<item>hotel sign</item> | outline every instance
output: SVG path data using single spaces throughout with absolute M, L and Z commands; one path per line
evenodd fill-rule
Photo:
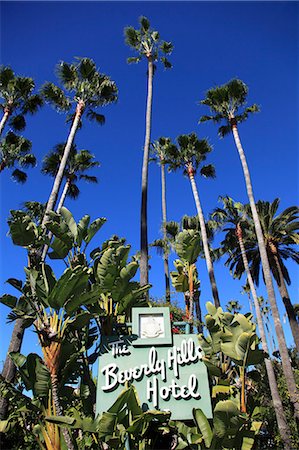
M 119 337 L 115 336 L 107 338 L 102 343 L 105 351 L 99 359 L 97 402 L 97 413 L 101 413 L 109 409 L 123 389 L 126 383 L 133 384 L 136 388 L 143 409 L 157 409 L 171 412 L 171 418 L 175 420 L 185 420 L 192 419 L 192 408 L 201 408 L 207 417 L 212 417 L 207 371 L 206 367 L 202 360 L 202 354 L 196 335 L 171 335 L 167 329 L 167 321 L 161 321 L 161 312 L 163 320 L 168 313 L 168 308 L 136 308 L 140 327 L 137 335 Z M 133 316 L 133 330 L 136 330 L 136 323 Z M 145 315 L 151 312 L 147 322 Z M 153 345 L 153 339 L 157 339 L 157 345 Z M 157 316 L 153 313 L 157 312 Z

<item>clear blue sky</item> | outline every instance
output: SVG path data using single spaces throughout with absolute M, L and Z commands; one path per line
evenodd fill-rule
M 97 185 L 81 184 L 82 193 L 78 201 L 68 201 L 66 205 L 78 220 L 87 212 L 93 218 L 105 216 L 108 220 L 95 241 L 95 246 L 114 233 L 126 237 L 135 253 L 139 248 L 139 219 L 141 172 L 146 92 L 146 67 L 144 62 L 137 65 L 126 65 L 126 58 L 133 55 L 124 43 L 123 30 L 126 25 L 136 26 L 139 15 L 146 15 L 163 39 L 172 41 L 175 47 L 171 58 L 173 69 L 166 72 L 159 66 L 154 81 L 154 94 L 152 140 L 164 135 L 174 138 L 178 135 L 195 131 L 200 137 L 208 137 L 215 150 L 208 160 L 216 165 L 217 180 L 198 179 L 198 186 L 205 216 L 217 205 L 218 196 L 227 194 L 239 201 L 246 203 L 247 199 L 240 162 L 231 136 L 219 141 L 216 128 L 211 124 L 198 125 L 198 119 L 208 111 L 198 104 L 207 89 L 235 77 L 242 78 L 249 86 L 249 103 L 259 103 L 262 111 L 240 127 L 240 134 L 247 156 L 256 198 L 271 201 L 278 196 L 281 200 L 281 210 L 298 202 L 298 2 L 7 2 L 1 2 L 1 63 L 12 67 L 19 74 L 33 77 L 38 87 L 46 81 L 56 81 L 54 67 L 61 60 L 71 62 L 75 56 L 86 56 L 94 59 L 101 70 L 115 80 L 119 89 L 118 104 L 104 108 L 107 123 L 102 127 L 86 122 L 75 138 L 78 148 L 86 148 L 95 154 L 101 165 L 96 174 L 101 182 Z M 10 209 L 17 209 L 27 200 L 46 201 L 53 181 L 39 173 L 42 158 L 54 145 L 65 140 L 68 132 L 63 117 L 46 105 L 36 116 L 30 117 L 24 135 L 33 141 L 33 150 L 38 157 L 38 167 L 29 171 L 28 182 L 22 186 L 12 182 L 8 172 L 1 173 L 1 293 L 14 291 L 3 283 L 10 277 L 23 278 L 23 267 L 26 263 L 26 253 L 20 248 L 14 248 L 7 234 L 6 220 Z M 188 180 L 177 173 L 168 175 L 168 220 L 179 220 L 184 214 L 195 215 L 195 208 Z M 159 167 L 152 165 L 149 172 L 149 242 L 160 236 L 161 219 Z M 220 261 L 215 267 L 222 305 L 231 299 L 237 299 L 247 306 L 246 299 L 240 292 L 245 281 L 233 281 L 226 269 Z M 152 251 L 150 280 L 153 285 L 151 296 L 160 297 L 165 293 L 162 259 Z M 5 324 L 7 308 L 0 306 L 2 335 L 0 361 L 4 359 L 12 328 Z M 202 289 L 202 304 L 212 298 L 204 260 L 199 260 L 198 268 Z M 293 281 L 290 291 L 292 301 L 298 304 L 298 270 L 291 261 L 288 266 Z M 24 353 L 35 350 L 27 337 Z M 262 285 L 259 294 L 266 294 Z M 290 335 L 286 327 L 289 344 Z

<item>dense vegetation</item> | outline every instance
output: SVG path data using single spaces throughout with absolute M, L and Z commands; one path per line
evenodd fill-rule
M 125 28 L 125 42 L 138 54 L 127 62 L 147 61 L 147 90 L 145 136 L 142 173 L 140 228 L 140 252 L 133 256 L 125 239 L 115 235 L 100 244 L 93 239 L 107 220 L 103 217 L 92 219 L 87 212 L 78 222 L 64 205 L 69 196 L 75 200 L 80 194 L 78 183 L 82 180 L 97 183 L 97 176 L 91 174 L 100 164 L 87 149 L 77 150 L 75 138 L 87 118 L 102 126 L 105 121 L 100 108 L 117 101 L 118 90 L 114 81 L 99 71 L 94 61 L 85 57 L 72 63 L 60 62 L 56 71 L 61 87 L 51 83 L 44 84 L 37 93 L 33 79 L 16 75 L 10 67 L 0 68 L 0 88 L 2 115 L 0 126 L 0 172 L 13 169 L 12 177 L 23 184 L 27 179 L 25 168 L 36 164 L 36 158 L 31 152 L 31 142 L 19 133 L 26 128 L 25 114 L 36 113 L 49 102 L 59 112 L 67 113 L 68 133 L 65 140 L 43 158 L 42 172 L 53 177 L 53 186 L 46 203 L 26 202 L 23 209 L 11 209 L 7 222 L 13 245 L 25 248 L 28 256 L 23 280 L 15 279 L 13 272 L 7 281 L 16 291 L 16 295 L 2 294 L 0 301 L 9 308 L 8 320 L 15 323 L 13 333 L 0 380 L 0 429 L 2 448 L 51 449 L 206 449 L 297 448 L 299 444 L 298 426 L 299 422 L 298 367 L 299 334 L 298 309 L 292 302 L 287 289 L 291 282 L 286 263 L 288 259 L 299 262 L 298 206 L 291 206 L 278 214 L 279 198 L 273 201 L 255 200 L 245 152 L 240 139 L 238 125 L 258 110 L 257 105 L 247 106 L 248 87 L 238 78 L 208 91 L 201 103 L 209 108 L 211 115 L 202 116 L 200 120 L 221 123 L 218 134 L 222 137 L 232 133 L 242 166 L 248 195 L 248 204 L 242 204 L 228 197 L 221 197 L 222 206 L 210 212 L 209 219 L 204 213 L 204 199 L 195 176 L 215 177 L 215 167 L 206 161 L 213 150 L 209 142 L 193 133 L 179 135 L 175 141 L 168 137 L 157 137 L 153 141 L 151 133 L 153 85 L 160 63 L 170 70 L 168 57 L 173 49 L 172 43 L 160 39 L 159 32 L 152 29 L 147 18 L 141 16 L 138 29 Z M 95 417 L 96 385 L 93 370 L 101 351 L 100 337 L 129 332 L 125 324 L 131 320 L 131 308 L 137 306 L 149 306 L 153 304 L 169 306 L 173 322 L 184 321 L 198 337 L 208 371 L 214 418 L 209 421 L 200 409 L 193 409 L 193 423 L 173 421 L 169 412 L 142 410 L 135 387 L 128 384 L 109 410 L 99 417 Z M 148 164 L 151 159 L 161 166 L 162 198 L 162 237 L 150 244 L 160 251 L 164 261 L 165 299 L 157 302 L 150 298 L 147 223 Z M 181 170 L 190 182 L 197 212 L 195 217 L 184 216 L 180 223 L 168 220 L 166 204 L 166 167 L 170 171 Z M 222 257 L 235 278 L 245 277 L 251 312 L 243 314 L 237 300 L 220 299 L 214 269 L 214 262 Z M 199 257 L 205 260 L 214 304 L 207 302 L 207 315 L 202 316 L 201 281 L 196 265 Z M 294 349 L 287 348 L 273 284 L 273 277 L 282 297 L 294 340 Z M 21 348 L 24 334 L 29 327 L 34 328 L 41 352 L 22 355 Z M 175 291 L 182 294 L 185 304 L 184 311 L 172 300 L 170 280 Z M 266 286 L 269 305 L 257 295 L 261 273 Z M 219 249 L 213 246 L 214 236 L 223 232 Z M 176 257 L 173 270 L 169 270 L 169 255 L 173 251 Z M 181 329 L 173 323 L 173 333 L 182 333 Z M 278 343 L 278 351 L 273 352 L 272 342 Z

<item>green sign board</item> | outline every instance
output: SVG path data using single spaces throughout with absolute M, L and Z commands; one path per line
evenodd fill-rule
M 201 408 L 208 418 L 212 417 L 211 405 L 206 365 L 202 361 L 202 352 L 198 344 L 197 336 L 192 334 L 170 335 L 170 343 L 164 344 L 165 337 L 161 335 L 163 331 L 163 323 L 160 318 L 162 308 L 145 308 L 138 308 L 138 312 L 141 316 L 141 324 L 143 328 L 140 332 L 140 336 L 125 336 L 121 337 L 113 336 L 105 339 L 102 343 L 105 350 L 99 359 L 97 398 L 97 413 L 101 414 L 111 406 L 123 389 L 127 382 L 135 385 L 143 409 L 157 409 L 171 412 L 171 418 L 175 420 L 185 420 L 192 419 L 192 408 Z M 153 336 L 157 336 L 157 345 L 153 345 Z M 147 321 L 146 314 L 150 310 L 151 314 Z M 153 310 L 159 310 L 156 318 Z M 157 324 L 162 332 L 158 332 Z M 164 342 L 159 344 L 159 338 Z M 147 337 L 143 337 L 145 333 Z

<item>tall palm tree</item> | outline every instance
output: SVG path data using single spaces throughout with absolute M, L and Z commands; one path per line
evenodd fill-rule
M 167 219 L 166 196 L 166 189 L 165 166 L 167 163 L 166 155 L 166 151 L 169 146 L 173 145 L 169 138 L 161 137 L 152 144 L 152 155 L 151 159 L 159 163 L 161 170 L 161 193 L 162 215 L 162 221 L 163 239 L 165 243 L 167 240 L 167 231 L 166 227 Z M 170 290 L 169 271 L 169 267 L 167 246 L 163 246 L 164 273 L 165 275 L 166 297 L 166 302 L 170 303 Z
M 189 177 L 197 210 L 204 253 L 206 263 L 210 281 L 214 302 L 216 307 L 220 306 L 218 291 L 215 278 L 212 260 L 209 248 L 208 238 L 206 225 L 202 209 L 194 176 L 199 166 L 202 166 L 200 170 L 200 174 L 205 177 L 215 178 L 215 170 L 213 165 L 202 165 L 202 163 L 206 160 L 207 154 L 213 150 L 206 139 L 199 140 L 194 132 L 188 135 L 180 135 L 177 139 L 178 147 L 170 147 L 167 151 L 167 158 L 169 162 L 169 170 L 174 171 L 179 169 L 183 169 L 183 173 Z
M 3 65 L 0 69 L 0 96 L 3 100 L 0 105 L 3 112 L 3 115 L 0 121 L 0 137 L 8 120 L 10 127 L 17 131 L 23 130 L 26 126 L 25 115 L 29 113 L 33 114 L 42 106 L 43 102 L 42 98 L 37 94 L 32 94 L 35 88 L 35 84 L 32 78 L 16 76 L 11 68 Z
M 256 205 L 263 232 L 266 249 L 272 273 L 275 280 L 284 303 L 289 321 L 297 351 L 299 351 L 299 325 L 296 314 L 287 289 L 286 284 L 290 285 L 291 281 L 287 268 L 284 263 L 284 260 L 291 259 L 298 263 L 299 261 L 299 252 L 292 248 L 299 243 L 299 224 L 298 219 L 299 207 L 293 206 L 288 208 L 276 215 L 279 205 L 279 199 L 275 199 L 272 203 L 263 201 L 258 201 Z M 245 244 L 247 256 L 254 281 L 258 287 L 259 284 L 261 260 L 255 234 L 253 233 L 247 235 Z M 229 259 L 230 269 L 234 271 L 236 277 L 240 277 L 244 269 L 240 263 L 240 256 L 234 251 Z
M 15 167 L 16 164 L 22 168 L 34 167 L 36 164 L 36 157 L 30 152 L 32 145 L 30 141 L 22 136 L 18 136 L 12 132 L 10 130 L 0 144 L 0 174 L 6 168 L 10 169 L 13 168 L 12 176 L 13 180 L 18 182 L 23 183 L 27 180 L 27 174 L 23 171 Z
M 142 286 L 148 284 L 148 244 L 147 221 L 148 171 L 149 155 L 151 135 L 152 113 L 153 89 L 153 79 L 155 68 L 155 63 L 161 61 L 165 68 L 170 68 L 172 67 L 166 56 L 172 52 L 173 46 L 170 42 L 162 41 L 158 31 L 153 30 L 150 26 L 150 22 L 147 18 L 142 16 L 139 19 L 140 28 L 138 30 L 131 27 L 126 27 L 124 31 L 126 44 L 137 53 L 137 57 L 128 58 L 128 63 L 137 63 L 145 58 L 147 62 L 147 94 L 146 109 L 145 132 L 145 137 L 143 159 L 142 170 L 141 193 L 141 232 L 140 281 Z
M 283 368 L 288 388 L 296 419 L 299 423 L 299 395 L 291 365 L 289 358 L 288 351 L 281 323 L 272 280 L 271 271 L 268 258 L 261 225 L 256 207 L 249 170 L 245 154 L 241 143 L 238 131 L 238 124 L 246 120 L 249 114 L 259 111 L 258 105 L 246 106 L 246 102 L 248 91 L 248 87 L 240 80 L 234 79 L 226 84 L 207 91 L 206 98 L 200 102 L 209 107 L 212 115 L 201 117 L 200 122 L 211 120 L 218 123 L 224 120 L 225 124 L 219 128 L 219 132 L 220 136 L 224 136 L 230 132 L 232 132 L 243 170 L 245 182 L 256 234 L 259 248 L 268 296 L 272 311 Z
M 59 212 L 64 203 L 66 196 L 74 199 L 78 198 L 80 191 L 77 185 L 77 180 L 84 180 L 93 183 L 98 183 L 98 180 L 96 176 L 87 175 L 86 172 L 95 167 L 99 167 L 99 162 L 94 160 L 94 155 L 87 150 L 77 150 L 76 144 L 72 144 L 69 156 L 64 173 L 65 183 L 59 202 L 57 209 L 57 212 Z M 45 174 L 55 177 L 59 168 L 60 162 L 63 156 L 65 144 L 61 143 L 56 145 L 54 149 L 44 158 L 41 171 Z
M 77 62 L 70 64 L 62 62 L 58 65 L 57 70 L 58 77 L 62 84 L 66 92 L 69 92 L 70 96 L 66 95 L 63 89 L 49 82 L 44 85 L 41 90 L 43 96 L 46 102 L 52 104 L 58 111 L 71 112 L 72 105 L 76 105 L 76 110 L 70 114 L 69 119 L 72 124 L 52 189 L 47 205 L 42 225 L 47 221 L 48 212 L 54 209 L 63 178 L 66 165 L 77 130 L 81 126 L 83 114 L 89 119 L 94 121 L 101 125 L 106 121 L 102 114 L 97 113 L 94 109 L 100 107 L 113 103 L 117 100 L 117 88 L 114 82 L 106 75 L 99 72 L 94 61 L 88 58 L 80 58 Z
M 252 275 L 248 263 L 243 237 L 243 229 L 248 229 L 247 224 L 247 216 L 248 208 L 240 203 L 233 201 L 230 197 L 225 197 L 221 199 L 224 207 L 215 209 L 211 216 L 215 226 L 223 229 L 226 233 L 224 241 L 221 242 L 222 248 L 228 252 L 235 246 L 234 241 L 237 240 L 239 250 L 247 277 L 247 281 L 249 285 L 254 302 L 255 309 L 258 327 L 262 343 L 262 347 L 265 353 L 269 353 L 264 324 L 261 312 L 259 299 L 255 287 Z M 265 363 L 274 408 L 281 437 L 284 443 L 285 448 L 291 449 L 290 430 L 284 412 L 272 363 L 270 359 L 266 358 Z

